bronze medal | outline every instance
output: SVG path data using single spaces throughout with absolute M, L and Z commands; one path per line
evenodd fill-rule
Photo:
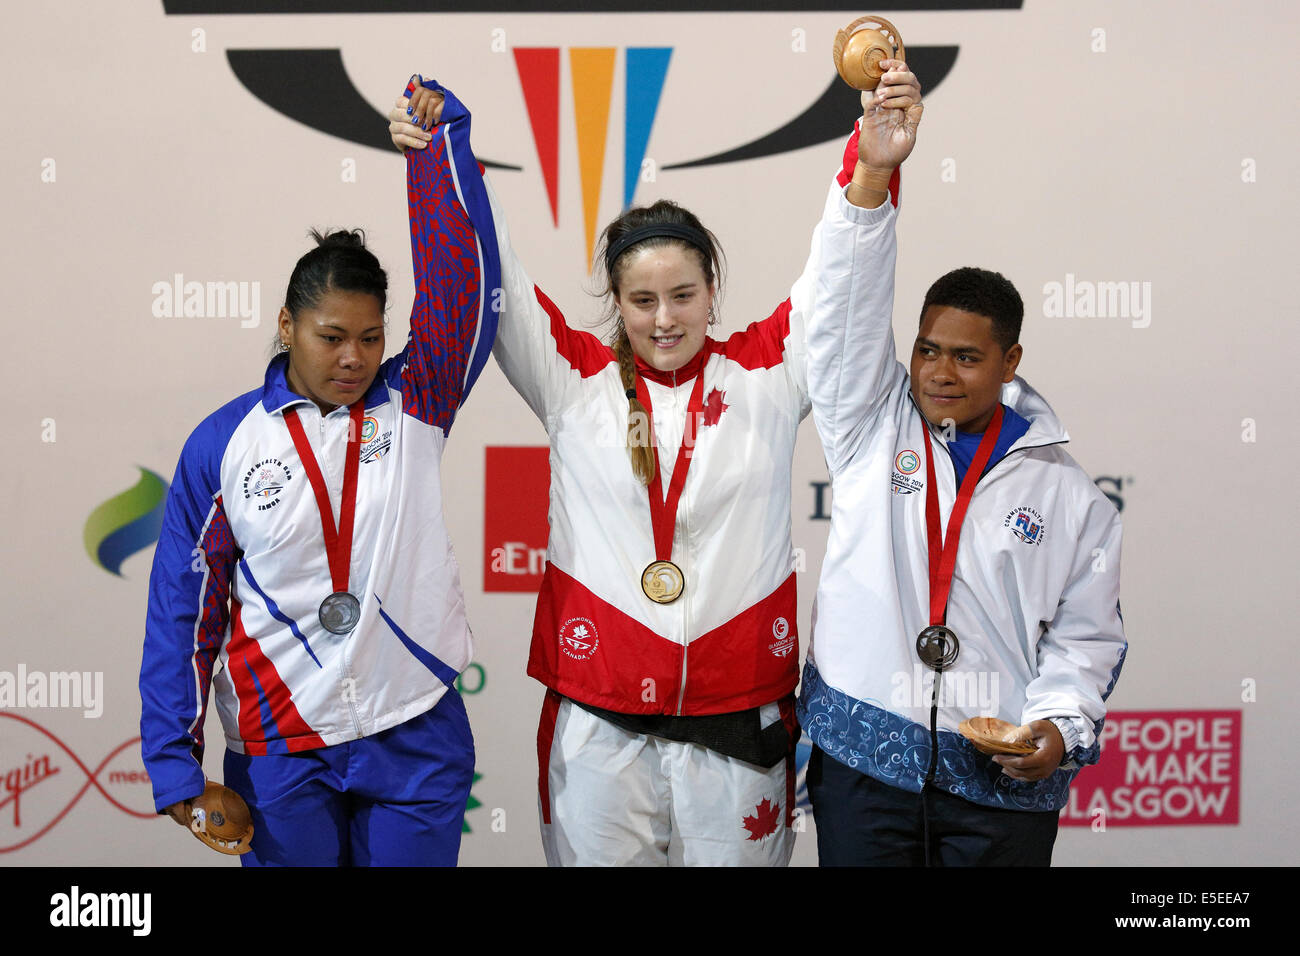
M 919 657 L 925 665 L 937 671 L 943 671 L 956 661 L 959 653 L 959 644 L 956 634 L 944 625 L 931 625 L 923 630 L 918 636 L 916 643 L 916 649 Z

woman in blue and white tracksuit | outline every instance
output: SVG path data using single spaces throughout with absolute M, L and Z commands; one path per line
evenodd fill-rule
M 251 806 L 255 833 L 245 864 L 346 865 L 455 864 L 473 766 L 473 745 L 464 706 L 453 684 L 473 653 L 459 573 L 442 514 L 440 463 L 452 421 L 487 359 L 496 331 L 491 292 L 501 285 L 494 226 L 480 170 L 469 149 L 469 113 L 449 95 L 434 144 L 408 157 L 408 194 L 416 290 L 407 346 L 383 362 L 386 276 L 357 233 L 332 233 L 298 261 L 279 318 L 280 348 L 260 387 L 233 400 L 207 418 L 186 441 L 171 488 L 153 566 L 141 678 L 143 753 L 158 810 L 188 824 L 189 803 L 205 789 L 203 724 L 210 687 L 214 690 L 226 743 L 225 782 Z

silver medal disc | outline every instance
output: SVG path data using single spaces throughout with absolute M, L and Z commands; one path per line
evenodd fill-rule
M 322 601 L 319 608 L 319 621 L 326 630 L 336 634 L 348 634 L 356 627 L 360 617 L 360 601 L 348 591 L 339 591 L 331 594 Z

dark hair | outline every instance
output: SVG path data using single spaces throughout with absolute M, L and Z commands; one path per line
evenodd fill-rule
M 386 308 L 387 275 L 376 257 L 366 248 L 364 230 L 338 230 L 324 234 L 314 229 L 309 233 L 318 245 L 299 259 L 291 275 L 285 297 L 285 306 L 295 318 L 303 309 L 317 308 L 323 296 L 332 291 L 369 293 L 378 299 L 382 313 Z
M 616 294 L 619 279 L 631 253 L 648 248 L 658 248 L 674 244 L 691 251 L 696 257 L 705 276 L 706 284 L 712 286 L 716 280 L 718 288 L 722 287 L 725 270 L 725 260 L 716 236 L 704 227 L 695 215 L 683 207 L 669 200 L 659 200 L 651 206 L 627 209 L 610 223 L 602 234 L 595 260 L 604 266 L 606 280 L 603 294 Z M 613 262 L 606 262 L 605 251 L 618 246 L 622 238 L 638 228 L 656 225 L 664 225 L 698 234 L 707 245 L 706 249 L 695 243 L 676 236 L 651 236 L 622 250 Z
M 602 234 L 595 261 L 603 267 L 605 278 L 600 294 L 610 299 L 609 318 L 615 320 L 618 314 L 612 299 L 616 295 L 622 272 L 631 254 L 641 250 L 675 245 L 692 252 L 701 267 L 708 287 L 716 287 L 720 294 L 725 273 L 725 261 L 717 237 L 704 227 L 692 212 L 669 200 L 659 200 L 650 206 L 627 209 L 610 223 Z M 634 475 L 647 486 L 655 477 L 655 457 L 649 443 L 648 413 L 634 393 L 636 379 L 634 352 L 621 319 L 616 321 L 611 345 L 618 363 L 621 382 L 628 395 L 628 444 Z M 624 238 L 634 231 L 653 226 L 666 226 L 673 230 L 674 235 L 652 235 L 618 250 Z M 613 249 L 619 253 L 607 262 L 606 253 Z
M 921 312 L 922 321 L 930 306 L 947 306 L 989 318 L 993 325 L 993 337 L 1004 353 L 1018 342 L 1024 311 L 1023 301 L 1012 283 L 999 273 L 973 267 L 964 267 L 952 271 L 935 281 L 926 293 Z

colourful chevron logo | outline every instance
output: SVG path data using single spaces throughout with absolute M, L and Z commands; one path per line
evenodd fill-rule
M 86 521 L 83 538 L 86 550 L 92 561 L 105 570 L 120 577 L 120 567 L 127 558 L 150 545 L 158 539 L 161 528 L 168 483 L 155 473 L 137 465 L 141 474 L 140 480 L 131 488 L 109 499 L 94 509 Z
M 587 257 L 591 261 L 595 241 L 618 47 L 577 47 L 568 49 L 572 89 Z M 513 53 L 554 223 L 558 227 L 559 189 L 559 138 L 561 47 L 518 48 Z M 633 202 L 672 53 L 672 47 L 630 47 L 625 49 L 625 104 L 622 202 L 625 209 Z

